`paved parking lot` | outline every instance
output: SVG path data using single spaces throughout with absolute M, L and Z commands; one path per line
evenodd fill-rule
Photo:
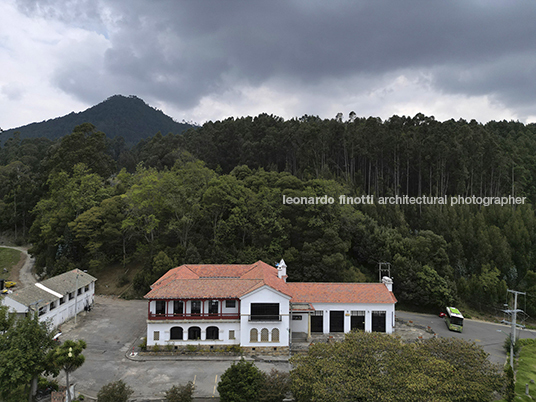
M 160 400 L 164 392 L 174 385 L 186 383 L 191 380 L 196 384 L 196 397 L 212 398 L 218 395 L 214 388 L 221 375 L 232 363 L 231 361 L 163 360 L 132 361 L 126 357 L 145 335 L 146 328 L 147 302 L 140 300 L 127 301 L 112 297 L 96 296 L 94 308 L 90 312 L 79 314 L 76 327 L 73 320 L 63 325 L 61 339 L 83 339 L 89 344 L 84 353 L 87 361 L 69 377 L 76 383 L 76 390 L 94 397 L 103 385 L 121 379 L 134 389 L 135 393 L 132 397 L 139 401 Z M 288 363 L 272 363 L 260 362 L 255 364 L 262 370 L 269 371 L 273 368 L 280 370 L 288 370 Z M 65 381 L 62 376 L 59 381 Z

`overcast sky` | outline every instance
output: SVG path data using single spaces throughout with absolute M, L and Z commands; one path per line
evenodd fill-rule
M 0 0 L 0 127 L 8 129 L 86 109 L 115 94 L 136 95 L 175 119 L 199 122 L 266 113 L 290 119 L 308 114 L 330 119 L 340 112 L 346 117 L 352 110 L 359 116 L 377 116 L 386 119 L 395 114 L 412 116 L 420 112 L 440 120 L 456 119 L 536 121 L 536 2 L 532 0 L 298 0 Z

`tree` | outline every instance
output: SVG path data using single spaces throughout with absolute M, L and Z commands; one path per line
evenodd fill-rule
M 499 373 L 498 368 L 487 360 L 487 354 L 475 344 L 453 338 L 439 338 L 417 343 L 407 344 L 394 337 L 379 333 L 350 332 L 343 342 L 331 344 L 316 344 L 311 347 L 307 355 L 296 356 L 291 359 L 294 368 L 291 373 L 293 395 L 298 402 L 320 401 L 324 402 L 369 401 L 439 402 L 462 401 L 491 401 L 495 391 L 501 391 L 504 383 L 503 378 Z
M 80 163 L 84 163 L 90 171 L 99 175 L 104 178 L 108 178 L 115 170 L 115 163 L 110 155 L 106 153 L 107 148 L 106 135 L 98 130 L 90 123 L 85 123 L 74 128 L 73 133 L 62 138 L 60 143 L 51 149 L 51 154 L 44 164 L 48 172 L 55 172 L 64 171 L 69 173 L 73 172 L 74 166 Z
M 193 402 L 193 394 L 195 387 L 190 380 L 186 385 L 176 385 L 169 389 L 165 394 L 165 402 Z
M 37 315 L 30 314 L 22 318 L 17 318 L 8 312 L 8 308 L 0 305 L 0 397 L 7 401 L 23 401 L 31 398 L 36 389 L 38 375 L 43 373 L 50 374 L 54 372 L 54 368 L 50 363 L 50 354 L 55 344 L 52 338 L 51 330 L 47 324 L 39 321 Z
M 232 364 L 222 375 L 217 387 L 221 402 L 249 402 L 259 400 L 260 395 L 264 382 L 263 374 L 252 362 L 248 362 L 243 358 L 238 362 Z
M 131 387 L 126 384 L 121 380 L 109 383 L 101 388 L 97 395 L 97 402 L 127 402 L 129 398 L 134 392 Z
M 82 352 L 87 346 L 84 340 L 77 341 L 67 340 L 61 346 L 57 348 L 54 354 L 53 359 L 57 367 L 65 371 L 67 388 L 68 390 L 70 385 L 69 380 L 69 374 L 73 372 L 83 364 L 85 360 L 85 358 Z M 71 402 L 70 393 L 67 391 L 67 402 Z
M 288 372 L 284 372 L 274 369 L 273 369 L 268 373 L 263 373 L 264 377 L 264 385 L 263 385 L 259 400 L 261 402 L 281 402 L 287 395 L 291 391 L 290 386 L 291 384 L 290 379 L 290 375 Z

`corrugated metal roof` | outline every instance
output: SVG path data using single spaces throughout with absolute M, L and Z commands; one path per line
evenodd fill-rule
M 41 282 L 45 287 L 63 295 L 67 295 L 72 292 L 76 291 L 78 284 L 78 288 L 84 287 L 97 280 L 96 278 L 78 269 L 73 270 Z M 39 308 L 48 304 L 53 301 L 58 299 L 56 296 L 34 285 L 18 290 L 5 297 L 8 297 L 26 306 L 34 305 Z

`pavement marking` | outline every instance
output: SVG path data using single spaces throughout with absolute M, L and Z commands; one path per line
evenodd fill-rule
M 193 385 L 195 385 L 196 379 L 196 375 L 194 375 Z
M 481 340 L 479 339 L 475 339 L 475 342 L 481 342 Z
M 217 379 L 218 375 L 216 375 L 215 378 L 215 383 L 213 393 L 213 398 L 215 395 L 217 384 Z

